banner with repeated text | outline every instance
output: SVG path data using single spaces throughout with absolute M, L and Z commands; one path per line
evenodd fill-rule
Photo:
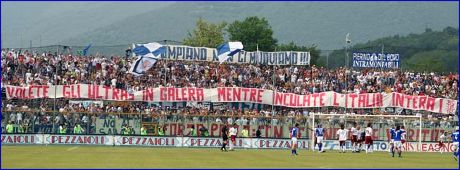
M 222 138 L 188 137 L 172 137 L 150 136 L 139 136 L 85 135 L 67 135 L 45 134 L 3 134 L 1 137 L 1 145 L 24 145 L 28 144 L 45 145 L 94 145 L 117 146 L 133 146 L 156 147 L 188 147 L 193 148 L 220 147 L 222 144 Z M 237 138 L 235 148 L 260 149 L 290 149 L 292 143 L 290 139 L 256 138 Z M 440 146 L 435 142 L 424 142 L 420 143 L 416 142 L 406 142 L 403 146 L 403 151 L 414 152 L 440 152 Z M 339 150 L 339 142 L 335 140 L 324 140 L 323 145 L 325 150 Z M 389 144 L 385 141 L 374 141 L 373 148 L 376 151 L 388 151 Z M 311 140 L 303 138 L 297 141 L 298 147 L 302 149 L 309 149 L 309 147 Z M 447 152 L 452 152 L 455 150 L 455 146 L 451 143 L 446 143 L 445 148 Z M 345 146 L 347 150 L 351 150 L 351 143 L 346 141 Z M 314 149 L 317 149 L 316 145 Z

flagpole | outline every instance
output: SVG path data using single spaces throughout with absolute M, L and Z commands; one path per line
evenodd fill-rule
M 167 85 L 167 69 L 166 71 L 167 65 L 166 60 L 163 60 L 164 62 L 165 77 L 164 84 L 165 88 Z M 167 43 L 166 39 L 165 41 L 164 39 L 164 45 L 168 44 Z
M 347 34 L 346 39 L 346 44 L 345 49 L 346 47 L 345 54 L 346 52 L 345 68 L 344 77 L 345 75 L 345 92 L 346 90 L 345 94 L 348 95 L 348 83 L 347 72 L 346 74 L 348 67 L 348 42 L 349 34 Z M 344 114 L 348 113 L 347 112 L 347 98 L 345 98 L 345 109 L 344 107 L 345 111 Z
M 383 62 L 384 57 L 385 59 L 384 52 L 384 44 L 382 40 L 382 50 L 381 51 L 383 59 L 382 57 L 381 59 Z M 382 71 L 380 71 L 382 75 L 383 72 L 383 68 L 384 69 L 382 66 L 380 70 Z M 383 64 L 382 63 L 382 65 L 383 65 Z
M 52 120 L 53 122 L 52 133 L 55 133 L 55 126 L 56 110 L 56 101 L 57 85 L 57 78 L 58 74 L 57 76 L 58 63 L 56 63 L 55 68 L 54 85 L 54 96 L 53 113 L 53 120 Z M 57 47 L 57 55 L 55 59 L 56 62 L 59 55 L 59 44 Z
M 275 113 L 274 109 L 275 101 L 276 90 L 275 83 L 275 78 L 276 68 L 274 62 L 273 64 L 273 73 L 272 77 L 273 87 L 273 95 L 272 99 L 273 97 L 272 106 L 272 115 L 273 117 Z M 275 46 L 275 48 L 275 53 L 277 50 Z M 258 49 L 258 44 L 257 46 L 257 51 Z

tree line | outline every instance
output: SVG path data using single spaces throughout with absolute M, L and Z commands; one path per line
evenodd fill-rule
M 422 34 L 410 34 L 406 36 L 395 35 L 378 39 L 364 43 L 353 44 L 346 48 L 331 51 L 329 54 L 322 53 L 315 44 L 307 45 L 300 45 L 293 42 L 282 44 L 274 37 L 272 29 L 267 19 L 263 17 L 251 16 L 241 21 L 237 20 L 230 23 L 223 22 L 217 23 L 208 22 L 201 18 L 197 19 L 195 29 L 188 32 L 188 36 L 183 41 L 184 45 L 215 48 L 219 45 L 227 41 L 241 41 L 244 45 L 244 50 L 249 51 L 265 51 L 269 52 L 276 51 L 308 51 L 311 55 L 311 64 L 331 68 L 344 67 L 348 61 L 348 66 L 352 66 L 352 54 L 353 52 L 386 53 L 395 53 L 400 54 L 401 59 L 400 63 L 403 70 L 419 71 L 454 72 L 458 72 L 458 28 L 447 27 L 441 31 L 435 31 L 427 28 Z M 347 52 L 349 57 L 346 57 Z

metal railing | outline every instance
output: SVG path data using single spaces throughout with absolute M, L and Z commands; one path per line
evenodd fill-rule
M 289 138 L 290 129 L 298 122 L 301 128 L 301 138 L 310 138 L 312 132 L 308 129 L 313 127 L 313 120 L 311 116 L 298 115 L 294 116 L 279 116 L 239 115 L 209 115 L 205 114 L 197 115 L 189 115 L 182 113 L 176 113 L 164 111 L 156 111 L 149 113 L 135 112 L 131 113 L 111 112 L 86 112 L 82 111 L 70 112 L 60 112 L 53 117 L 53 111 L 24 111 L 18 110 L 14 111 L 2 110 L 2 132 L 7 133 L 6 125 L 10 124 L 14 127 L 12 133 L 81 134 L 110 134 L 133 135 L 142 135 L 141 130 L 146 129 L 147 135 L 154 136 L 193 136 L 192 129 L 196 131 L 197 136 L 202 136 L 217 137 L 221 136 L 221 129 L 224 124 L 232 125 L 234 122 L 239 128 L 240 133 L 243 128 L 247 128 L 251 137 Z M 321 119 L 315 118 L 315 124 L 321 124 L 327 129 L 326 136 L 327 139 L 335 139 L 337 129 L 344 123 L 348 129 L 355 122 L 364 126 L 368 122 L 373 122 L 373 128 L 378 129 L 377 140 L 387 140 L 387 130 L 396 123 L 405 123 L 409 135 L 418 133 L 418 120 L 410 119 L 395 121 L 395 119 L 368 119 L 346 118 L 338 116 L 332 117 L 325 117 Z M 429 126 L 432 120 L 424 118 L 422 121 L 422 132 L 424 136 L 421 141 L 436 141 L 443 131 L 453 131 L 458 122 L 453 120 L 440 121 L 438 126 Z M 80 133 L 75 133 L 74 130 L 78 123 L 84 130 Z

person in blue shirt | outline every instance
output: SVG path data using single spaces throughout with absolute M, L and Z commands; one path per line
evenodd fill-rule
M 394 135 L 394 149 L 397 150 L 399 157 L 403 157 L 401 156 L 402 152 L 402 143 L 401 141 L 403 138 L 405 131 L 401 129 L 399 125 L 398 125 L 395 130 Z M 394 155 L 395 151 L 392 152 L 392 157 L 394 157 Z
M 457 161 L 458 159 L 458 153 L 459 139 L 460 137 L 459 132 L 459 128 L 457 125 L 456 130 L 456 131 L 451 134 L 451 136 L 453 144 L 453 151 L 454 149 L 453 155 L 455 160 Z
M 393 126 L 390 130 L 390 135 L 389 142 L 390 146 L 389 150 L 390 149 L 389 151 L 394 155 L 394 139 L 396 131 L 394 127 Z
M 321 124 L 319 124 L 315 130 L 315 135 L 319 150 L 319 152 L 324 152 L 323 147 L 322 149 L 322 144 L 325 130 L 324 127 L 323 129 Z
M 298 155 L 296 151 L 297 147 L 297 137 L 299 137 L 299 125 L 300 124 L 296 123 L 294 128 L 291 129 L 290 138 L 291 136 L 291 154 L 294 155 Z

